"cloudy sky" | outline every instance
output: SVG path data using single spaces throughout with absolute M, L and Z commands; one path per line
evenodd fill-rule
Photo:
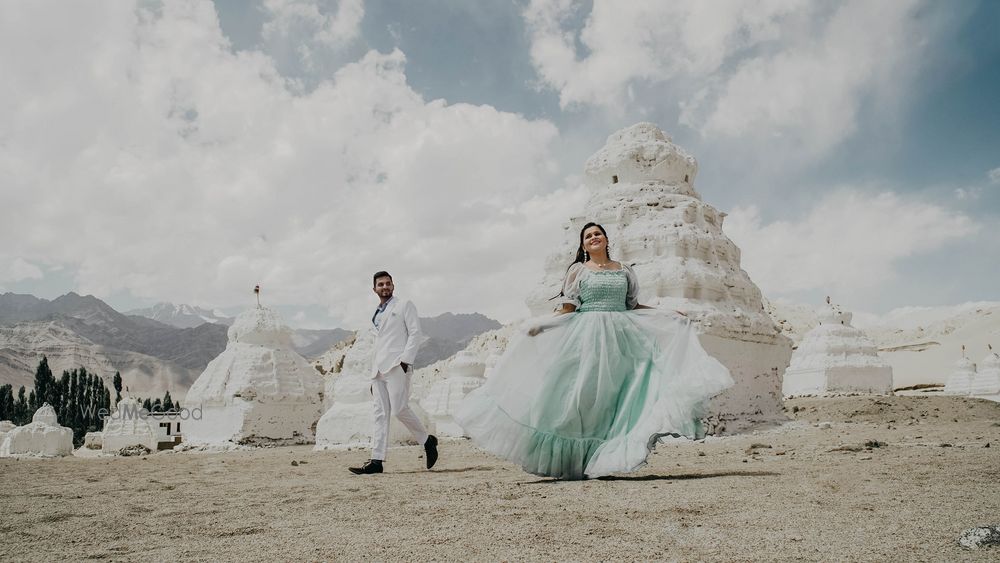
M 563 223 L 586 201 L 579 182 L 584 162 L 616 130 L 639 121 L 654 121 L 700 161 L 696 187 L 707 202 L 729 213 L 725 231 L 743 250 L 743 266 L 768 297 L 815 304 L 827 293 L 854 310 L 879 313 L 905 305 L 942 305 L 1000 298 L 1000 3 L 987 1 L 812 2 L 799 0 L 630 2 L 506 1 L 208 0 L 69 2 L 0 2 L 0 290 L 51 298 L 71 290 L 96 295 L 122 310 L 164 301 L 237 309 L 251 303 L 254 283 L 299 326 L 358 326 L 373 308 L 370 272 L 384 267 L 425 315 L 478 311 L 507 322 L 528 313 L 522 300 L 541 277 L 543 260 L 561 240 Z

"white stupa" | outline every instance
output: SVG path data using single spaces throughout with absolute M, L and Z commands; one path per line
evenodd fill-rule
M 502 356 L 496 353 L 490 353 L 486 358 L 484 362 L 484 378 L 488 378 L 492 373 L 496 366 L 499 360 Z
M 0 421 L 0 444 L 2 444 L 6 434 L 12 430 L 17 427 L 13 422 L 8 420 L 3 420 L 5 421 Z
M 944 390 L 944 394 L 965 396 L 970 394 L 972 382 L 976 375 L 976 367 L 975 363 L 968 359 L 965 354 L 965 347 L 963 344 L 961 357 L 956 363 L 954 370 L 946 382 Z
M 462 437 L 466 435 L 461 426 L 455 422 L 452 414 L 465 395 L 485 383 L 484 377 L 486 365 L 471 352 L 462 351 L 451 358 L 445 370 L 445 376 L 431 386 L 426 396 L 420 403 L 430 417 L 438 437 Z
M 783 419 L 781 404 L 781 377 L 790 358 L 792 345 L 763 309 L 761 293 L 740 266 L 740 251 L 721 229 L 725 214 L 701 200 L 693 185 L 697 169 L 697 161 L 651 123 L 640 123 L 617 132 L 585 163 L 586 183 L 592 194 L 583 214 L 566 223 L 564 246 L 548 257 L 543 281 L 527 300 L 533 314 L 539 315 L 553 310 L 552 297 L 559 293 L 566 271 L 578 248 L 580 228 L 590 220 L 601 224 L 608 231 L 611 258 L 634 266 L 640 281 L 639 303 L 660 308 L 684 310 L 697 324 L 702 346 L 729 369 L 736 384 L 712 400 L 710 423 L 733 430 L 757 422 L 769 422 Z
M 140 412 L 142 406 L 138 400 L 125 395 L 118 403 L 115 412 L 105 419 L 105 425 L 101 437 L 101 449 L 103 453 L 113 454 L 117 453 L 123 448 L 138 445 L 143 446 L 154 452 L 157 450 L 158 440 L 158 430 L 156 424 L 151 418 L 142 416 Z
M 24 456 L 55 457 L 72 455 L 73 449 L 73 434 L 71 429 L 59 425 L 55 410 L 47 402 L 33 414 L 32 422 L 24 426 L 14 428 L 7 432 L 0 447 L 0 457 Z
M 313 442 L 313 427 L 320 415 L 323 398 L 323 381 L 319 374 L 292 347 L 292 332 L 272 309 L 259 306 L 238 315 L 228 332 L 229 341 L 225 350 L 209 364 L 187 393 L 184 406 L 191 410 L 191 419 L 185 422 L 184 441 L 188 445 L 263 444 L 276 445 L 309 443 Z
M 876 346 L 861 330 L 851 325 L 852 313 L 843 311 L 827 299 L 826 305 L 817 311 L 818 325 L 804 335 L 797 349 L 792 356 L 790 365 L 784 375 L 783 390 L 784 396 L 856 393 L 892 394 L 892 368 L 878 355 Z
M 367 447 L 370 443 L 374 419 L 373 401 L 371 393 L 371 365 L 375 335 L 369 330 L 358 330 L 354 343 L 347 349 L 338 373 L 334 375 L 332 403 L 317 424 L 315 450 L 340 449 L 351 447 Z M 389 445 L 401 445 L 410 443 L 413 437 L 403 425 L 393 418 L 390 422 Z M 427 415 L 419 406 L 415 396 L 411 396 L 409 404 L 414 413 L 427 425 Z
M 990 396 L 1000 394 L 1000 356 L 993 350 L 991 345 L 988 345 L 989 351 L 985 358 L 978 364 L 978 369 L 970 382 L 969 389 L 969 394 L 975 396 Z

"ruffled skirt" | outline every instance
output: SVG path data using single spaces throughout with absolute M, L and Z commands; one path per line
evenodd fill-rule
M 549 319 L 547 330 L 532 338 L 522 332 L 515 336 L 485 384 L 465 397 L 454 416 L 479 447 L 522 466 L 528 473 L 565 479 L 578 479 L 632 471 L 643 465 L 659 438 L 669 433 L 698 439 L 703 433 L 700 422 L 705 401 L 733 384 L 728 370 L 703 350 L 689 319 L 655 310 L 621 312 L 578 312 Z

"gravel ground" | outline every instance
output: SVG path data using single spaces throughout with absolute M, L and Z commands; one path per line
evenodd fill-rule
M 998 561 L 1000 548 L 967 552 L 956 540 L 969 527 L 1000 524 L 1000 403 L 948 397 L 854 397 L 786 400 L 790 422 L 777 428 L 699 442 L 673 441 L 660 445 L 640 472 L 609 478 L 570 483 L 539 478 L 477 450 L 466 440 L 441 442 L 441 459 L 433 471 L 424 471 L 421 447 L 391 449 L 385 475 L 353 476 L 345 468 L 366 458 L 367 451 L 313 452 L 307 446 L 209 454 L 163 453 L 137 458 L 0 459 L 0 558 L 7 560 L 390 560 L 767 560 Z

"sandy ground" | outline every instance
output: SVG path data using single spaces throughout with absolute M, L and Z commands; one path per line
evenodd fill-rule
M 7 560 L 153 559 L 218 560 L 798 560 L 968 561 L 1000 560 L 1000 548 L 966 552 L 955 541 L 967 527 L 1000 523 L 1000 403 L 945 397 L 850 397 L 787 401 L 791 422 L 779 428 L 731 437 L 660 445 L 642 470 L 622 477 L 564 483 L 525 474 L 517 467 L 479 452 L 466 440 L 442 443 L 442 458 L 433 472 L 423 470 L 422 448 L 392 449 L 385 475 L 357 477 L 345 468 L 367 457 L 364 451 L 313 453 L 307 446 L 214 454 L 162 453 L 145 457 L 0 460 L 0 558 Z

